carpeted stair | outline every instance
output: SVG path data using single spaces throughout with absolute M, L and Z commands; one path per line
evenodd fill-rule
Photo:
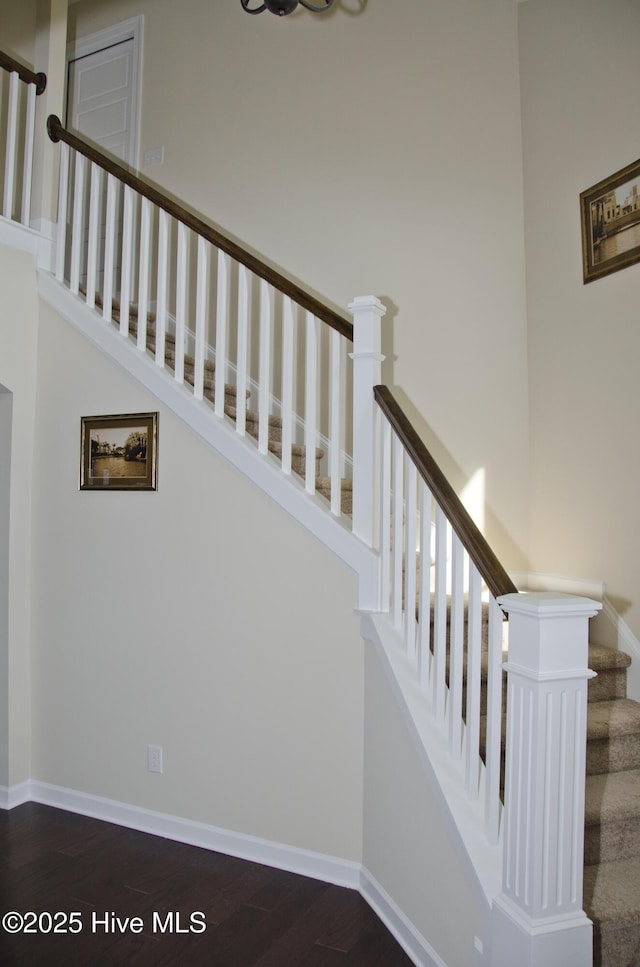
M 271 415 L 269 419 L 268 449 L 278 460 L 282 461 L 282 422 L 279 417 Z M 316 470 L 315 491 L 327 500 L 331 501 L 331 482 L 329 477 L 322 477 L 320 467 L 324 452 L 320 447 L 315 450 Z M 304 445 L 294 443 L 291 447 L 291 471 L 304 479 L 306 470 L 306 449 Z M 210 403 L 215 401 L 215 363 L 205 359 L 204 367 L 203 395 Z M 235 425 L 238 411 L 236 387 L 226 383 L 224 413 Z M 349 516 L 352 511 L 352 483 L 350 479 L 341 479 L 341 512 Z M 246 434 L 257 440 L 259 433 L 259 414 L 247 407 L 245 417 Z M 165 332 L 165 365 L 171 371 L 175 366 L 175 336 L 171 333 Z M 149 312 L 147 319 L 146 346 L 149 352 L 154 354 L 156 341 L 155 313 Z M 184 359 L 184 381 L 193 386 L 195 379 L 195 359 L 186 353 Z M 137 337 L 138 312 L 136 304 L 131 304 L 129 312 L 129 338 L 135 341 Z M 112 318 L 114 325 L 120 325 L 120 303 L 114 298 L 112 308 Z M 100 294 L 96 292 L 96 308 L 102 310 L 102 303 Z M 247 392 L 248 400 L 251 393 Z
M 594 967 L 640 967 L 640 703 L 626 698 L 626 671 L 631 659 L 623 652 L 592 645 L 589 650 L 590 666 L 599 675 L 589 683 L 585 839 L 584 908 L 594 923 Z

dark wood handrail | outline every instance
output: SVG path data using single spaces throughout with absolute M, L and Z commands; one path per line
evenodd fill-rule
M 34 72 L 21 64 L 9 55 L 0 50 L 0 67 L 10 72 L 16 72 L 23 81 L 36 86 L 36 94 L 39 95 L 43 93 L 46 88 L 47 80 L 46 74 L 42 72 Z
M 319 319 L 353 342 L 353 324 L 232 240 L 131 171 L 103 153 L 98 148 L 65 129 L 57 116 L 50 115 L 47 122 L 47 128 L 50 139 L 54 142 L 62 141 L 133 189 L 173 217 L 220 249 Z
M 421 439 L 388 387 L 379 385 L 374 387 L 375 399 L 413 461 L 419 473 L 429 488 L 492 594 L 497 597 L 505 594 L 517 592 L 517 589 L 477 526 L 473 521 L 449 482 Z

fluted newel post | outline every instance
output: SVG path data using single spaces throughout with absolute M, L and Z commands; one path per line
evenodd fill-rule
M 381 364 L 384 358 L 381 352 L 381 319 L 386 311 L 385 307 L 374 295 L 357 297 L 348 307 L 353 316 L 354 335 L 352 359 L 353 363 L 353 500 L 352 523 L 353 533 L 371 547 L 375 546 L 375 530 L 377 515 L 375 496 L 378 484 L 378 476 L 375 457 L 375 407 L 373 387 L 381 383 Z
M 588 621 L 602 606 L 589 599 L 547 592 L 505 595 L 497 600 L 509 617 L 506 756 L 503 873 L 502 891 L 495 902 L 492 965 L 503 967 L 543 965 L 547 967 L 583 967 L 592 963 L 592 924 L 582 909 L 586 744 L 587 683 L 592 674 L 588 668 Z

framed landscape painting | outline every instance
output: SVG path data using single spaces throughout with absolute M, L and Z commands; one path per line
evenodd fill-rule
M 580 194 L 583 261 L 583 282 L 587 283 L 640 261 L 640 160 L 619 171 Z
M 81 417 L 81 445 L 80 490 L 133 490 L 156 491 L 158 413 L 151 413 Z

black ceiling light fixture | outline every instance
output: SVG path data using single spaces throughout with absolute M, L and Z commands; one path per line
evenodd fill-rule
M 258 7 L 252 8 L 248 7 L 251 0 L 241 0 L 242 8 L 247 12 L 253 14 L 258 14 L 266 10 L 278 15 L 283 16 L 288 15 L 296 9 L 299 3 L 308 10 L 315 12 L 323 12 L 329 10 L 336 0 L 327 0 L 319 6 L 312 3 L 307 0 L 264 0 Z

